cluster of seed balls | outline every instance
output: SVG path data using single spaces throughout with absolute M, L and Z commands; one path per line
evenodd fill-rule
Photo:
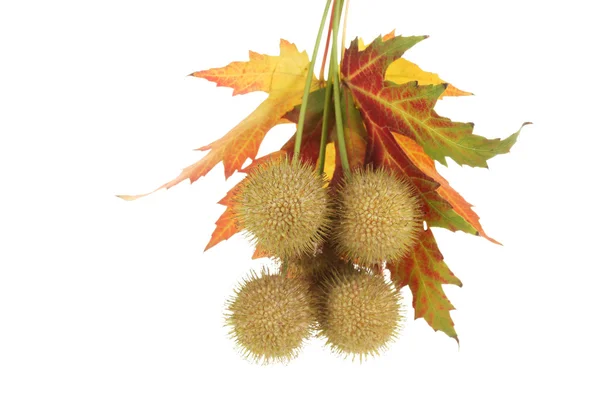
M 385 169 L 368 169 L 354 171 L 338 188 L 327 188 L 325 178 L 317 174 L 313 166 L 284 158 L 263 163 L 252 170 L 236 191 L 233 204 L 236 222 L 249 236 L 253 243 L 280 261 L 282 267 L 278 273 L 252 273 L 242 282 L 227 306 L 227 323 L 230 327 L 230 333 L 245 356 L 259 362 L 286 362 L 295 357 L 306 340 L 313 334 L 326 338 L 327 343 L 334 352 L 361 358 L 377 354 L 397 336 L 403 316 L 399 292 L 384 277 L 380 268 L 384 262 L 400 259 L 409 251 L 423 226 L 418 202 L 411 185 Z

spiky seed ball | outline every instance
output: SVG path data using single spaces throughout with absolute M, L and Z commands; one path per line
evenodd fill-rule
M 311 334 L 315 319 L 314 302 L 311 297 L 308 283 L 303 280 L 287 278 L 279 274 L 270 275 L 265 269 L 260 276 L 253 272 L 244 281 L 235 292 L 234 296 L 228 303 L 227 307 L 226 324 L 231 327 L 230 334 L 241 350 L 244 356 L 257 362 L 267 363 L 276 362 L 287 362 L 297 356 L 299 350 L 305 341 Z
M 318 272 L 326 268 L 326 261 L 319 255 L 304 255 L 290 260 L 286 270 L 287 277 L 298 278 L 310 281 Z M 281 272 L 284 272 L 282 265 Z
M 323 301 L 325 294 L 325 288 L 324 284 L 329 280 L 336 275 L 345 274 L 350 274 L 354 272 L 355 268 L 351 262 L 340 257 L 329 243 L 325 243 L 321 248 L 319 253 L 315 255 L 312 259 L 304 258 L 303 262 L 300 266 L 310 284 L 310 290 L 313 295 L 316 320 L 315 327 L 319 330 L 319 322 L 322 321 L 323 309 Z
M 311 252 L 316 244 L 321 242 L 329 226 L 330 213 L 327 190 L 324 186 L 324 178 L 315 173 L 313 166 L 284 158 L 265 162 L 257 167 L 247 176 L 234 196 L 234 211 L 238 225 L 249 233 L 252 241 L 268 252 L 283 259 Z
M 354 270 L 353 265 L 339 257 L 328 244 L 324 244 L 313 255 L 303 255 L 302 257 L 293 259 L 289 261 L 285 274 L 290 277 L 308 282 L 315 319 L 315 327 L 318 326 L 317 321 L 322 309 L 320 301 L 323 295 L 323 290 L 322 283 L 333 274 L 352 271 Z M 280 270 L 283 272 L 283 262 Z
M 319 335 L 327 338 L 327 342 L 334 351 L 347 356 L 357 357 L 361 360 L 370 355 L 377 355 L 380 351 L 384 350 L 397 335 L 401 322 L 404 318 L 400 305 L 400 293 L 380 275 L 375 275 L 356 270 L 333 275 L 324 284 L 324 297 L 321 304 L 322 310 L 319 316 Z
M 334 239 L 339 253 L 344 255 L 362 265 L 369 265 L 387 260 L 400 259 L 414 245 L 418 232 L 423 226 L 417 197 L 413 188 L 405 179 L 399 177 L 384 169 L 368 169 L 355 171 L 344 183 L 338 195 L 338 222 L 334 230 Z
M 289 275 L 294 277 L 299 276 L 312 279 L 318 276 L 325 274 L 333 269 L 337 269 L 344 261 L 336 254 L 329 244 L 325 243 L 320 246 L 311 253 L 302 255 L 294 258 L 289 259 L 288 269 L 287 270 Z

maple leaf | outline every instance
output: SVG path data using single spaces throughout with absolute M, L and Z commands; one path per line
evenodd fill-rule
M 225 67 L 196 72 L 190 75 L 217 83 L 217 86 L 225 86 L 233 88 L 233 95 L 243 94 L 255 91 L 263 91 L 269 93 L 268 98 L 264 101 L 247 117 L 221 138 L 196 150 L 209 151 L 201 160 L 185 168 L 177 177 L 151 192 L 172 187 L 187 179 L 192 183 L 212 170 L 218 163 L 223 162 L 225 177 L 230 177 L 235 171 L 240 169 L 248 158 L 254 159 L 267 132 L 281 121 L 283 116 L 301 102 L 309 64 L 309 60 L 306 52 L 300 53 L 295 45 L 282 39 L 280 43 L 280 56 L 264 55 L 250 51 L 248 62 L 234 62 Z M 125 200 L 137 199 L 148 194 L 134 196 L 120 195 Z M 313 76 L 311 90 L 317 90 L 320 84 Z
M 413 307 L 415 311 L 415 319 L 422 318 L 436 331 L 440 330 L 458 342 L 458 337 L 449 312 L 455 309 L 443 292 L 442 284 L 452 284 L 462 287 L 462 283 L 448 268 L 438 247 L 430 229 L 422 231 L 417 243 L 412 252 L 408 253 L 402 260 L 395 262 L 388 262 L 386 266 L 390 271 L 392 280 L 399 289 L 408 285 L 413 295 Z
M 353 41 L 344 55 L 341 65 L 342 81 L 349 89 L 366 123 L 393 131 L 411 138 L 421 145 L 430 157 L 446 166 L 446 157 L 450 157 L 460 165 L 465 164 L 476 167 L 487 167 L 487 160 L 496 155 L 508 152 L 516 140 L 518 135 L 513 135 L 503 140 L 487 138 L 473 134 L 473 123 L 457 123 L 438 115 L 433 109 L 438 99 L 447 88 L 449 84 L 427 85 L 419 85 L 417 81 L 407 82 L 401 85 L 385 80 L 386 71 L 393 62 L 401 57 L 410 48 L 428 36 L 402 37 L 398 36 L 384 41 L 380 36 L 363 50 L 359 50 L 357 39 Z

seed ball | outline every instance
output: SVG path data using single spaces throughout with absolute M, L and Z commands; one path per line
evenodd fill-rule
M 268 253 L 284 259 L 310 253 L 323 239 L 329 227 L 330 213 L 327 190 L 324 186 L 324 177 L 316 174 L 313 166 L 284 158 L 265 162 L 254 169 L 244 180 L 234 195 L 234 215 L 239 226 L 249 234 L 251 241 L 262 248 Z
M 281 362 L 285 363 L 296 357 L 305 340 L 311 335 L 315 318 L 314 305 L 307 281 L 287 278 L 279 274 L 270 275 L 264 270 L 260 276 L 253 272 L 237 289 L 233 298 L 227 304 L 226 325 L 230 326 L 230 334 L 246 358 L 266 364 L 274 362 Z
M 405 179 L 399 177 L 384 169 L 374 170 L 370 168 L 365 170 L 357 170 L 345 181 L 338 195 L 337 223 L 333 235 L 338 252 L 359 264 L 367 266 L 389 260 L 397 260 L 406 254 L 414 245 L 419 232 L 422 228 L 422 220 L 417 197 L 411 184 Z
M 328 268 L 329 262 L 322 254 L 311 255 L 309 254 L 294 258 L 289 261 L 287 268 L 287 273 L 288 277 L 299 277 L 308 280 L 312 280 L 317 275 Z
M 328 339 L 327 343 L 333 351 L 353 358 L 357 356 L 362 360 L 371 355 L 378 355 L 382 350 L 386 349 L 391 341 L 397 336 L 401 321 L 405 319 L 400 306 L 400 294 L 390 283 L 386 282 L 383 276 L 370 274 L 363 271 L 355 270 L 334 275 L 325 282 L 321 311 L 318 317 L 319 323 L 319 335 Z
M 341 274 L 352 274 L 355 270 L 353 263 L 340 257 L 327 242 L 322 248 L 320 253 L 316 255 L 310 268 L 304 268 L 309 274 L 310 290 L 313 295 L 316 320 L 316 327 L 319 331 L 319 322 L 323 320 L 322 317 L 324 308 L 323 302 L 326 292 L 326 288 L 325 284 L 334 277 Z
M 306 254 L 290 259 L 287 270 L 289 275 L 294 277 L 299 276 L 313 279 L 327 274 L 331 271 L 339 268 L 344 265 L 349 264 L 339 257 L 328 243 L 325 243 L 315 249 L 311 254 Z
M 327 280 L 331 275 L 355 270 L 353 266 L 350 262 L 341 259 L 328 244 L 325 244 L 312 255 L 305 255 L 300 258 L 293 259 L 289 261 L 285 274 L 290 277 L 302 280 L 308 283 L 314 315 L 316 319 L 315 324 L 318 325 L 318 317 L 322 312 L 321 300 L 323 297 L 323 282 Z M 283 272 L 283 263 L 281 271 Z

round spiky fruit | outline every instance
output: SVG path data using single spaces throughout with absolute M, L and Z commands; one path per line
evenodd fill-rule
M 244 281 L 236 291 L 234 297 L 228 302 L 227 309 L 226 324 L 231 328 L 230 333 L 239 347 L 244 356 L 257 362 L 267 363 L 276 362 L 287 362 L 297 356 L 299 350 L 305 341 L 311 334 L 315 319 L 314 304 L 307 281 L 291 278 L 287 278 L 279 274 L 270 275 L 264 270 L 260 276 L 253 272 Z
M 305 254 L 295 258 L 290 259 L 289 262 L 287 271 L 289 276 L 296 277 L 304 277 L 308 279 L 313 280 L 325 275 L 326 275 L 333 270 L 339 269 L 349 264 L 340 258 L 334 251 L 329 244 L 325 243 L 310 254 Z
M 361 360 L 370 355 L 376 355 L 387 347 L 392 340 L 397 336 L 400 324 L 404 317 L 400 307 L 400 294 L 383 276 L 370 274 L 364 271 L 355 270 L 351 272 L 345 271 L 341 273 L 332 275 L 324 284 L 319 321 L 319 335 L 327 338 L 327 344 L 336 352 L 354 357 L 358 356 Z
M 352 264 L 342 259 L 337 255 L 333 251 L 326 243 L 311 255 L 303 255 L 302 257 L 293 259 L 289 261 L 285 274 L 290 277 L 302 280 L 308 283 L 312 298 L 312 303 L 315 317 L 319 320 L 318 317 L 321 313 L 322 308 L 320 302 L 323 295 L 323 288 L 321 284 L 329 277 L 333 274 L 352 271 L 355 269 Z M 282 263 L 282 273 L 284 271 Z
M 330 213 L 327 190 L 324 186 L 324 177 L 316 174 L 313 166 L 284 158 L 264 162 L 251 171 L 242 183 L 234 196 L 234 210 L 237 223 L 250 234 L 251 240 L 269 253 L 284 259 L 310 253 L 317 244 L 321 242 L 329 226 Z
M 414 244 L 419 231 L 423 229 L 418 199 L 412 186 L 405 180 L 384 169 L 368 169 L 355 171 L 344 183 L 339 193 L 338 206 L 338 219 L 334 232 L 334 239 L 338 252 L 359 264 L 367 266 L 387 260 L 396 260 L 405 255 Z

